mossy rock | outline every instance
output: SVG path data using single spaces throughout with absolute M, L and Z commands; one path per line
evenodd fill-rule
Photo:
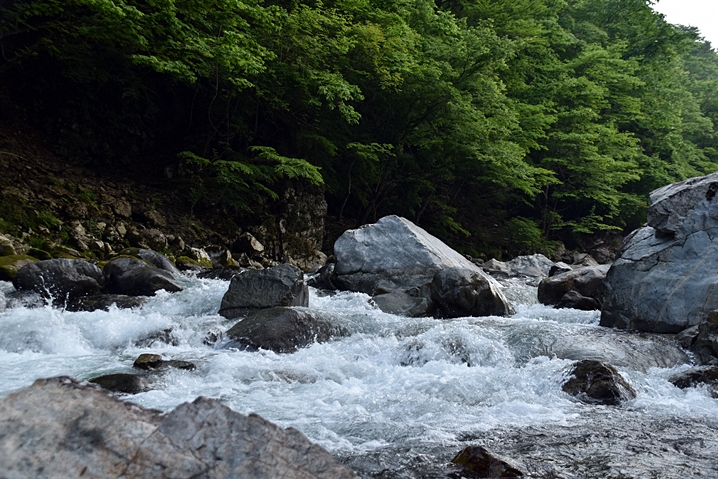
M 197 261 L 193 259 L 186 256 L 181 256 L 176 259 L 176 264 L 178 268 L 183 269 L 181 265 L 191 265 L 196 266 L 202 268 L 212 268 L 211 261 Z
M 36 258 L 40 260 L 46 260 L 53 259 L 53 256 L 48 252 L 44 250 L 37 248 L 31 248 L 28 252 L 29 255 Z
M 24 266 L 31 263 L 38 262 L 37 258 L 27 255 L 12 255 L 8 256 L 4 256 L 0 257 L 0 280 L 5 281 L 12 281 L 19 270 Z
M 0 257 L 5 256 L 12 256 L 17 254 L 17 253 L 14 247 L 11 243 L 0 242 Z
M 84 259 L 84 256 L 76 250 L 62 245 L 56 245 L 48 250 L 52 256 L 52 258 L 59 259 Z

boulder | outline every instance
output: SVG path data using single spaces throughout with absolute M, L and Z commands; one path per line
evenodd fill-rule
M 509 269 L 511 276 L 520 276 L 540 278 L 547 277 L 551 269 L 556 264 L 545 256 L 541 254 L 534 254 L 532 255 L 519 256 L 511 260 L 506 263 Z
M 105 278 L 107 291 L 116 294 L 123 294 L 133 296 L 153 296 L 156 291 L 164 289 L 169 292 L 183 291 L 183 287 L 177 282 L 172 274 L 138 259 L 126 257 L 119 257 L 109 262 L 103 269 L 103 274 Z
M 575 291 L 581 296 L 595 299 L 597 305 L 600 305 L 600 296 L 602 284 L 610 267 L 609 265 L 600 265 L 598 266 L 592 266 L 582 267 L 563 273 L 554 275 L 542 280 L 538 287 L 538 298 L 541 303 L 547 305 L 558 305 L 569 291 Z
M 506 262 L 500 261 L 494 258 L 484 262 L 481 266 L 484 271 L 489 274 L 496 277 L 507 277 L 511 276 L 511 270 L 509 266 Z
M 493 453 L 481 446 L 469 446 L 464 449 L 452 459 L 451 463 L 460 468 L 461 477 L 470 478 L 505 478 L 522 477 L 526 475 L 522 468 L 508 459 Z
M 382 311 L 386 313 L 414 317 L 420 317 L 433 315 L 435 311 L 434 304 L 428 298 L 416 294 L 412 295 L 403 291 L 392 291 L 392 292 L 376 295 L 372 299 L 376 305 Z
M 238 317 L 258 309 L 263 309 L 278 306 L 308 306 L 308 288 L 304 281 L 302 271 L 298 268 L 288 264 L 284 264 L 263 270 L 245 270 L 232 277 L 228 290 L 222 298 L 219 314 L 229 319 Z
M 424 298 L 431 300 L 431 288 L 427 287 L 440 271 L 453 268 L 464 270 L 468 278 L 475 278 L 468 282 L 474 284 L 481 277 L 481 283 L 487 285 L 482 290 L 490 293 L 490 304 L 485 308 L 493 311 L 496 303 L 502 303 L 507 311 L 511 309 L 501 290 L 499 284 L 479 267 L 441 241 L 407 220 L 397 216 L 388 216 L 371 225 L 367 225 L 355 230 L 347 230 L 336 242 L 334 246 L 337 261 L 331 281 L 342 289 L 369 294 L 375 296 L 402 291 L 411 297 L 417 297 L 416 291 L 420 291 Z M 424 315 L 426 310 L 422 307 L 419 315 Z M 479 297 L 484 298 L 483 292 Z
M 684 330 L 675 337 L 680 342 L 683 347 L 692 352 L 698 363 L 718 365 L 718 311 L 712 311 L 709 315 L 707 320 L 696 326 Z
M 452 318 L 470 316 L 508 316 L 514 314 L 513 309 L 491 278 L 473 269 L 461 268 L 447 268 L 436 273 L 431 284 L 431 298 L 443 316 Z
M 636 395 L 634 391 L 613 366 L 594 360 L 582 360 L 573 364 L 569 372 L 570 378 L 563 384 L 562 390 L 589 404 L 617 405 L 627 400 L 635 399 Z
M 166 271 L 174 275 L 180 272 L 178 270 L 175 266 L 166 256 L 156 251 L 139 248 L 135 255 L 139 258 L 149 263 L 158 268 Z M 121 254 L 125 254 L 123 251 Z
M 718 380 L 718 366 L 704 366 L 690 369 L 669 377 L 669 381 L 677 387 L 682 389 L 694 387 L 700 384 L 715 384 Z
M 231 253 L 227 248 L 220 246 L 210 246 L 205 249 L 211 261 L 213 269 L 214 268 L 239 267 L 238 263 L 234 260 Z
M 232 251 L 236 253 L 245 253 L 251 258 L 260 257 L 265 250 L 265 248 L 252 234 L 245 232 L 239 236 L 232 246 Z
M 51 259 L 28 264 L 20 269 L 13 280 L 13 284 L 17 290 L 32 290 L 49 299 L 51 298 L 58 303 L 62 303 L 68 299 L 100 293 L 104 283 L 102 272 L 96 265 L 84 260 L 60 259 Z
M 335 243 L 334 248 L 337 260 L 335 270 L 337 283 L 342 289 L 374 295 L 396 290 L 404 291 L 430 283 L 437 272 L 447 268 L 466 268 L 485 275 L 480 268 L 436 238 L 404 218 L 392 215 L 381 218 L 377 223 L 346 231 Z
M 592 311 L 601 309 L 601 303 L 595 298 L 587 297 L 574 290 L 570 290 L 564 294 L 560 301 L 556 305 L 557 308 L 568 308 L 586 311 Z
M 215 400 L 200 397 L 191 403 L 184 403 L 167 413 L 124 402 L 102 390 L 81 384 L 68 378 L 39 379 L 31 386 L 0 399 L 0 451 L 0 470 L 9 478 L 30 477 L 41 479 L 72 477 L 143 479 L 168 478 L 186 479 L 202 477 L 208 479 L 250 478 L 257 479 L 352 479 L 358 477 L 318 445 L 313 444 L 301 433 L 293 429 L 282 429 L 257 415 L 246 416 L 233 411 Z
M 349 335 L 349 329 L 336 318 L 321 312 L 281 307 L 277 307 L 257 311 L 235 325 L 226 332 L 226 337 L 231 341 L 252 349 L 265 349 L 280 353 L 294 352 L 299 348 L 307 346 L 316 342 L 321 343 L 332 339 Z
M 571 266 L 563 262 L 556 262 L 549 270 L 548 275 L 549 277 L 568 272 L 572 271 L 573 269 Z
M 664 333 L 676 333 L 703 322 L 711 311 L 718 309 L 718 296 L 714 292 L 718 285 L 718 276 L 714 274 L 718 261 L 718 201 L 715 197 L 718 190 L 718 172 L 709 175 L 678 182 L 653 191 L 649 196 L 648 224 L 630 234 L 622 244 L 620 257 L 613 265 L 606 278 L 605 293 L 600 324 L 606 326 Z

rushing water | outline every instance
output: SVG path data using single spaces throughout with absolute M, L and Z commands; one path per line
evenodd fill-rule
M 477 443 L 522 462 L 537 477 L 592 477 L 651 478 L 718 477 L 718 402 L 707 387 L 679 390 L 667 378 L 690 367 L 670 339 L 609 330 L 598 327 L 598 312 L 554 309 L 536 304 L 535 288 L 519 281 L 505 282 L 507 295 L 519 311 L 513 318 L 465 318 L 453 320 L 405 318 L 380 312 L 364 294 L 311 292 L 310 307 L 336 314 L 353 330 L 353 335 L 332 342 L 313 345 L 290 355 L 225 349 L 222 342 L 206 345 L 208 333 L 222 333 L 235 323 L 216 314 L 228 282 L 185 277 L 185 291 L 173 294 L 160 293 L 140 309 L 76 312 L 37 305 L 37 298 L 16 298 L 11 283 L 0 282 L 0 364 L 3 368 L 0 395 L 6 395 L 42 377 L 66 375 L 81 379 L 117 372 L 131 372 L 134 359 L 144 351 L 193 362 L 198 368 L 193 371 L 170 370 L 151 377 L 153 390 L 127 398 L 143 406 L 167 410 L 201 395 L 214 398 L 242 413 L 254 412 L 284 427 L 294 426 L 367 478 L 454 477 L 447 463 L 464 446 Z M 612 362 L 637 391 L 637 398 L 620 407 L 590 406 L 576 401 L 560 389 L 572 360 L 589 357 Z

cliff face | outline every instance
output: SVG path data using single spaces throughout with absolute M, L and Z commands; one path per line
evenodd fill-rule
M 279 198 L 246 215 L 211 206 L 192 204 L 188 198 L 186 185 L 162 171 L 144 171 L 135 167 L 131 170 L 120 165 L 89 169 L 59 157 L 43 136 L 12 115 L 4 104 L 4 115 L 0 116 L 0 233 L 10 234 L 40 248 L 45 243 L 63 244 L 87 256 L 101 259 L 128 246 L 148 248 L 179 256 L 187 253 L 190 247 L 220 246 L 232 251 L 239 239 L 249 233 L 266 246 L 258 259 L 268 261 L 293 261 L 307 270 L 326 259 L 320 252 L 324 235 L 324 219 L 327 208 L 322 188 L 296 182 L 279 185 Z

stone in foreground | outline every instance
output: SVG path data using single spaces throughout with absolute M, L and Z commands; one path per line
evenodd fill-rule
M 461 473 L 461 477 L 472 478 L 507 478 L 522 477 L 525 475 L 519 466 L 513 463 L 508 459 L 494 454 L 482 446 L 468 446 L 452 459 L 452 463 L 460 468 Z
M 200 478 L 213 479 L 247 478 L 258 479 L 352 479 L 358 477 L 319 446 L 311 443 L 304 435 L 293 429 L 282 429 L 254 414 L 247 416 L 235 412 L 216 401 L 201 397 L 190 403 L 183 403 L 167 414 L 122 401 L 99 389 L 80 384 L 69 378 L 38 379 L 32 386 L 16 392 L 0 400 L 0 468 L 4 477 L 50 479 L 75 477 L 141 479 L 173 478 L 180 479 Z
M 304 281 L 302 271 L 297 267 L 287 264 L 281 265 L 262 270 L 246 270 L 232 277 L 231 284 L 222 299 L 219 314 L 229 319 L 245 315 L 256 310 L 282 306 L 308 306 L 308 287 Z
M 618 405 L 627 400 L 635 399 L 636 394 L 632 387 L 628 384 L 613 366 L 594 360 L 582 360 L 575 363 L 569 373 L 570 378 L 561 386 L 564 391 L 576 397 L 581 401 L 591 404 L 612 405 Z
M 656 190 L 650 194 L 647 226 L 634 231 L 623 243 L 621 256 L 613 265 L 607 276 L 600 325 L 605 326 L 663 333 L 676 333 L 703 322 L 712 310 L 718 309 L 718 296 L 714 293 L 718 285 L 718 277 L 715 273 L 718 266 L 718 172 L 709 175 L 678 182 Z

